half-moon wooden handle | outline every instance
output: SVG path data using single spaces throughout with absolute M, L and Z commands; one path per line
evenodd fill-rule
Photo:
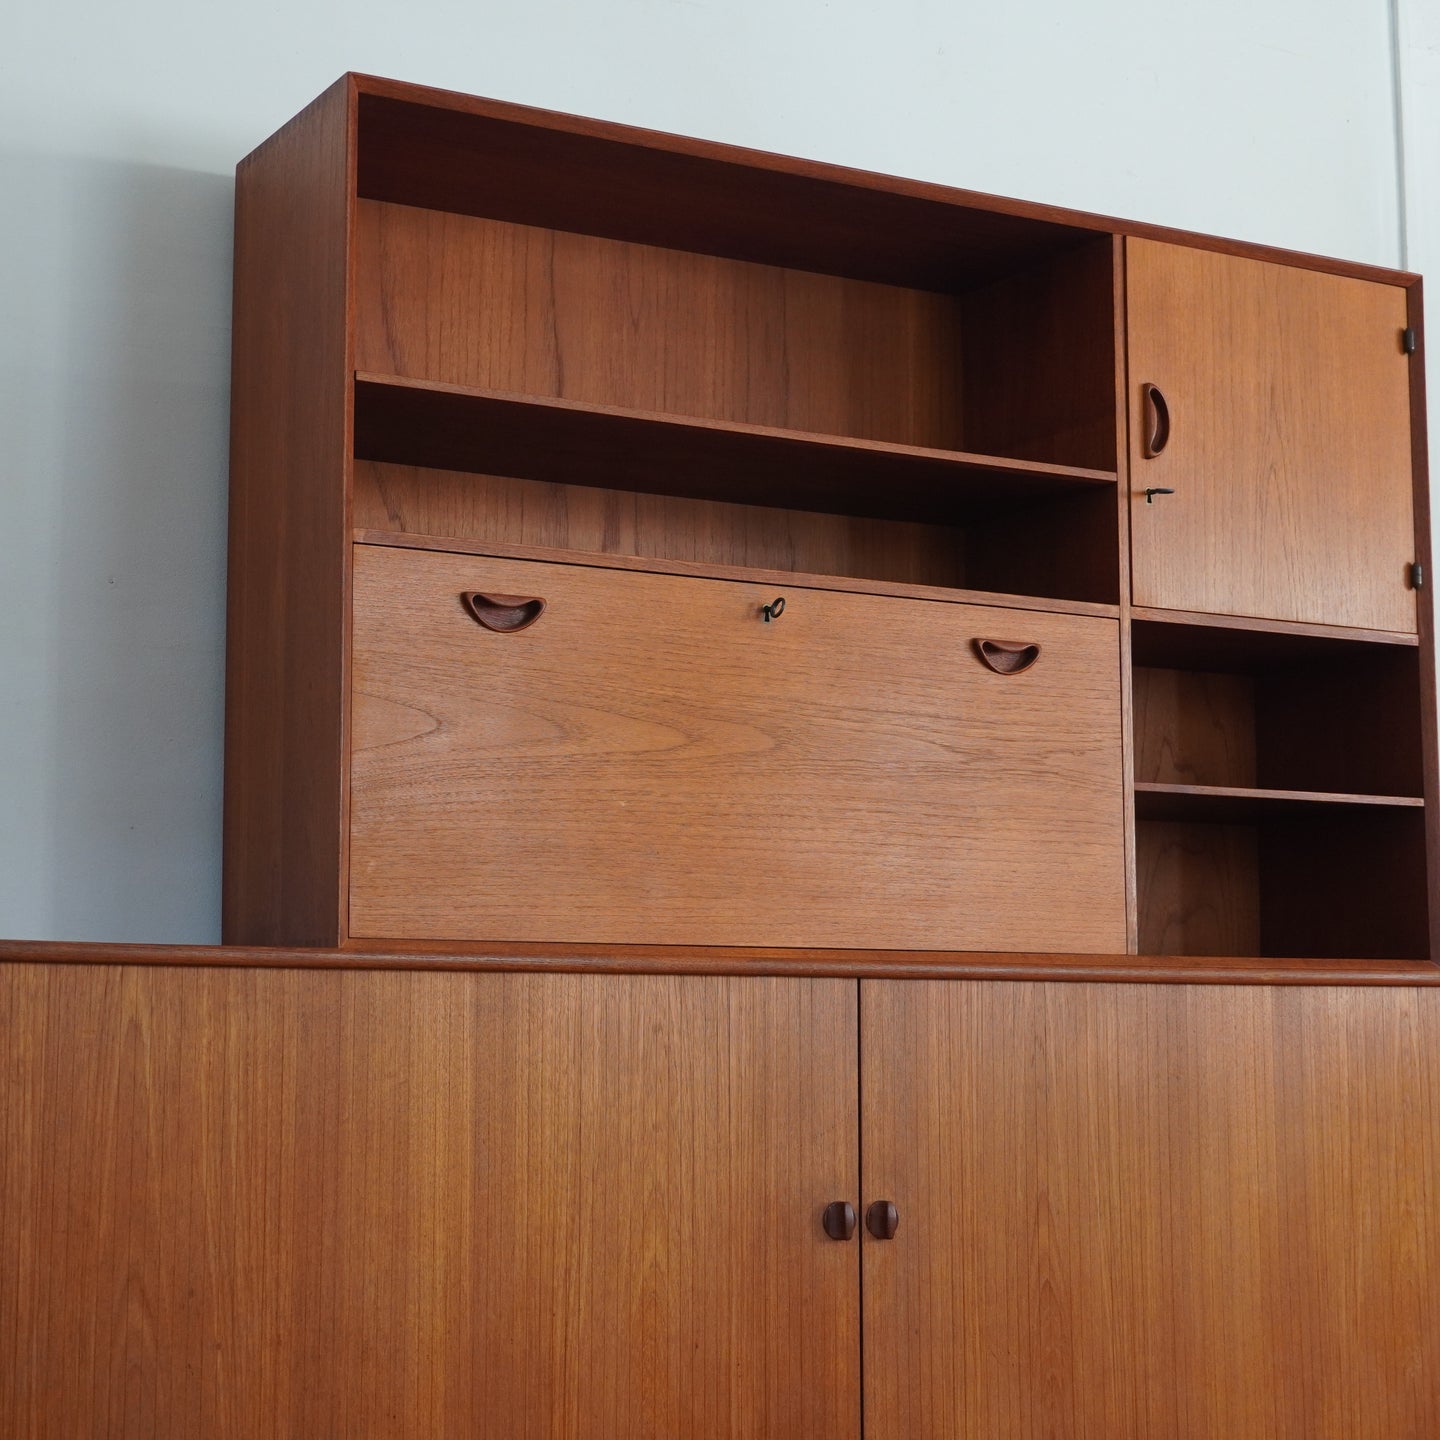
M 465 608 L 476 621 L 489 630 L 500 633 L 513 633 L 527 628 L 538 620 L 546 607 L 546 600 L 538 597 L 521 597 L 471 592 L 464 592 L 461 597 Z
M 1141 387 L 1143 400 L 1147 411 L 1147 421 L 1142 447 L 1144 458 L 1157 458 L 1164 450 L 1170 437 L 1171 422 L 1169 406 L 1162 390 L 1152 383 L 1146 382 Z
M 1034 664 L 1040 655 L 1040 646 L 1035 643 L 1009 642 L 981 639 L 975 639 L 974 644 L 979 658 L 994 672 L 1004 675 L 1012 675 L 1022 672 Z

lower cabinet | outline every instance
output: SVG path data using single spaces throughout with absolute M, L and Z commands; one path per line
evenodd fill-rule
M 253 969 L 0 964 L 0 1435 L 19 1437 L 543 1437 L 554 1440 L 1027 1437 L 1433 1438 L 1440 1413 L 1440 990 Z

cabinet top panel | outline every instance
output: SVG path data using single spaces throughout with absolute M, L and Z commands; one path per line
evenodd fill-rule
M 951 291 L 982 282 L 1099 234 L 1147 236 L 1406 286 L 1416 278 L 1406 273 L 761 152 L 352 73 L 341 78 L 327 100 L 345 99 L 353 118 L 354 170 L 359 196 L 925 289 Z

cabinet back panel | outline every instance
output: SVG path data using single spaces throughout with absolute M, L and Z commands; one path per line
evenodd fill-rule
M 960 448 L 959 300 L 952 296 L 486 219 L 361 200 L 357 206 L 356 367 L 360 370 L 636 409 L 946 448 Z
M 967 292 L 963 301 L 964 429 L 967 448 L 974 452 L 1109 470 L 1116 465 L 1116 408 L 1113 241 L 1109 237 L 1043 260 L 999 281 Z M 1113 545 L 1101 548 L 1114 569 Z
M 1406 566 L 1416 558 L 1411 463 L 1409 364 L 1399 339 L 1406 322 L 1406 292 L 1398 287 L 1132 238 L 1127 243 L 1133 597 L 1136 605 L 1412 632 L 1416 629 L 1415 595 L 1407 586 Z M 1146 458 L 1140 449 L 1149 424 L 1140 395 L 1143 383 L 1158 384 L 1170 407 L 1171 435 L 1158 458 Z M 1145 503 L 1145 488 L 1172 488 L 1176 493 Z
M 1275 787 L 1411 796 L 1424 794 L 1421 729 L 1424 715 L 1420 695 L 1420 653 L 1417 647 L 1391 647 L 1346 656 L 1326 665 L 1306 665 L 1262 678 L 1257 687 L 1256 722 L 1260 783 Z
M 1150 955 L 1303 957 L 1318 958 L 1429 958 L 1423 811 L 1316 808 L 1302 818 L 1268 817 L 1251 824 L 1227 825 L 1202 822 L 1140 821 L 1136 826 L 1140 953 Z
M 1136 823 L 1136 855 L 1140 953 L 1144 955 L 1227 956 L 1261 955 L 1260 903 L 1257 834 L 1254 826 L 1143 821 Z
M 1255 682 L 1250 676 L 1185 671 L 1137 666 L 1134 671 L 1135 780 L 1144 782 L 1247 787 L 1256 785 Z
M 965 586 L 965 533 L 956 527 L 843 516 L 451 471 L 356 462 L 354 523 L 358 529 L 388 530 L 509 545 L 531 545 L 588 552 L 955 587 Z
M 1424 813 L 1418 810 L 1369 812 L 1357 807 L 1355 812 L 1329 812 L 1301 820 L 1275 819 L 1260 826 L 1261 955 L 1330 958 L 1429 958 L 1429 944 Z
M 1121 951 L 1125 948 L 1117 625 L 1110 620 L 817 591 L 795 591 L 775 624 L 760 619 L 773 587 L 361 545 L 356 550 L 350 935 L 358 937 L 907 949 Z M 548 599 L 540 621 L 519 634 L 488 634 L 463 611 L 459 596 L 469 590 Z M 971 648 L 978 637 L 1040 644 L 1034 668 L 1009 677 L 987 670 Z

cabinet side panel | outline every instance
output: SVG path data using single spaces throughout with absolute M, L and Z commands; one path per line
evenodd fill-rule
M 1410 400 L 1416 560 L 1423 568 L 1426 583 L 1416 592 L 1420 671 L 1419 681 L 1423 782 L 1426 812 L 1428 930 L 1431 957 L 1440 956 L 1440 855 L 1440 717 L 1437 699 L 1436 643 L 1430 494 L 1429 487 L 1427 398 L 1422 281 L 1416 280 L 1407 290 L 1407 327 L 1415 332 L 1416 346 L 1410 358 Z
M 237 171 L 231 445 L 223 922 L 226 943 L 329 945 L 341 939 L 344 695 L 350 381 L 347 286 L 351 159 L 350 84 L 342 80 L 244 162 Z

